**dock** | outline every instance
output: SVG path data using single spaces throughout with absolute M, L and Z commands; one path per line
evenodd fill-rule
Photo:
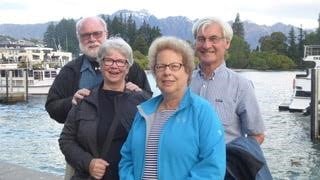
M 0 103 L 9 103 L 7 104 L 14 103 L 23 101 L 27 101 L 28 97 L 28 79 L 27 70 L 25 69 L 19 69 L 16 64 L 0 64 Z M 15 79 L 19 70 L 22 74 L 22 78 L 18 80 L 14 80 L 14 77 Z M 21 88 L 14 88 L 14 87 L 18 81 L 19 82 L 23 85 Z
M 26 101 L 26 94 L 22 92 L 7 93 L 1 93 L 0 91 L 0 103 L 10 104 L 13 103 L 17 102 Z
M 43 172 L 42 172 L 27 168 L 17 165 L 4 162 L 0 162 L 0 180 L 63 180 L 63 176 L 61 176 L 54 174 Z
M 310 131 L 311 139 L 313 142 L 320 143 L 320 91 L 320 45 L 307 45 L 306 47 L 305 45 L 304 57 L 303 61 L 310 61 L 315 63 L 315 67 L 311 72 L 311 105 L 310 109 L 311 115 L 310 127 L 311 133 Z

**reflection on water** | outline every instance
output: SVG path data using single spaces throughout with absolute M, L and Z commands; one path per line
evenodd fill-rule
M 44 108 L 44 104 L 47 96 L 32 96 L 27 103 L 19 103 L 12 105 L 0 105 L 0 159 L 9 162 L 32 168 L 38 169 L 42 171 L 51 172 L 61 174 L 64 170 L 64 165 L 63 156 L 60 152 L 57 140 L 62 127 L 63 126 L 50 119 Z
M 247 71 L 240 74 L 252 80 L 255 86 L 257 96 L 265 122 L 266 128 L 266 140 L 262 146 L 271 171 L 273 175 L 274 179 L 320 179 L 320 174 L 319 170 L 320 164 L 320 146 L 310 142 L 310 119 L 300 114 L 285 112 L 278 112 L 278 105 L 285 100 L 290 97 L 292 90 L 292 80 L 295 74 L 294 72 L 265 72 Z M 18 103 L 14 105 L 0 105 L 0 160 L 18 164 L 39 170 L 54 173 L 61 175 L 64 173 L 64 159 L 59 149 L 57 140 L 61 130 L 62 126 L 49 118 L 44 108 L 45 96 L 33 96 L 28 103 Z M 155 82 L 149 73 L 150 83 L 155 92 Z M 155 96 L 160 93 L 156 88 Z
M 278 110 L 278 105 L 290 97 L 292 90 L 292 80 L 295 76 L 295 72 L 258 72 L 253 71 L 249 72 L 243 72 L 242 75 L 252 80 L 255 86 L 256 93 L 265 123 L 266 127 L 266 139 L 262 146 L 271 171 L 275 179 L 320 179 L 320 174 L 319 170 L 320 164 L 320 149 L 319 145 L 314 145 L 310 140 L 310 116 L 304 116 L 298 113 L 280 112 Z

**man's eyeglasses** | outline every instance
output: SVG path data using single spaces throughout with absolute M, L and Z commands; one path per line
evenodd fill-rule
M 115 63 L 118 67 L 123 67 L 127 65 L 128 63 L 129 62 L 125 59 L 115 59 L 117 60 L 110 58 L 103 58 L 103 64 L 106 66 L 111 66 Z
M 104 32 L 105 31 L 94 31 L 96 32 L 86 33 L 80 34 L 80 38 L 84 40 L 87 40 L 91 38 L 92 35 L 93 37 L 93 38 L 97 39 L 102 37 L 102 36 Z
M 179 71 L 183 65 L 184 64 L 178 63 L 171 63 L 169 64 L 157 64 L 155 65 L 155 69 L 157 72 L 161 72 L 165 71 L 168 66 L 171 71 Z
M 219 43 L 221 41 L 219 40 L 225 39 L 225 37 L 211 36 L 207 38 L 206 38 L 203 36 L 199 36 L 195 38 L 197 39 L 195 40 L 199 43 L 201 43 L 201 44 L 206 42 L 207 39 L 210 43 L 215 44 Z

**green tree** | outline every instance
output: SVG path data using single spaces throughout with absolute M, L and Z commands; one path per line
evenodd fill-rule
M 76 56 L 80 53 L 79 52 L 78 41 L 76 35 L 76 31 L 75 26 L 76 22 L 72 19 L 66 20 L 68 19 L 62 19 L 56 26 L 52 23 L 49 25 L 44 35 L 44 36 L 43 40 L 46 46 L 52 48 L 56 50 L 60 49 L 61 50 L 71 52 Z
M 240 17 L 239 13 L 237 13 L 234 23 L 233 22 L 232 27 L 234 34 L 235 35 L 236 35 L 241 38 L 244 39 L 244 35 L 245 35 L 244 31 L 244 27 L 242 22 L 240 21 Z
M 135 40 L 133 45 L 132 45 L 134 50 L 137 50 L 146 55 L 148 51 L 148 47 L 149 47 L 147 43 L 147 42 L 142 34 L 138 34 L 136 39 Z
M 306 45 L 316 45 L 320 43 L 319 39 L 318 41 L 318 36 L 316 32 L 312 32 L 308 34 L 306 34 L 305 41 Z
M 296 42 L 296 37 L 295 32 L 293 27 L 292 26 L 288 34 L 288 54 L 287 54 L 289 58 L 291 58 L 298 66 L 299 62 L 298 55 L 298 50 Z
M 250 48 L 248 43 L 242 38 L 236 35 L 232 39 L 230 48 L 229 50 L 228 59 L 226 62 L 228 66 L 228 67 L 237 68 L 246 68 L 248 64 L 249 60 L 248 58 L 250 53 Z
M 125 23 L 124 25 L 122 14 L 119 17 L 117 16 L 114 17 L 109 27 L 109 34 L 112 36 L 118 36 L 123 37 L 125 30 Z
M 62 48 L 60 49 L 62 50 L 71 52 L 75 55 L 77 55 L 79 54 L 78 41 L 76 35 L 76 30 L 75 25 L 76 27 L 76 22 L 72 19 L 63 19 L 56 25 L 56 29 L 55 29 L 58 40 L 58 47 Z
M 288 57 L 284 55 L 280 55 L 273 52 L 254 52 L 250 54 L 249 58 L 249 62 L 248 67 L 253 69 L 266 70 L 287 70 L 292 69 L 296 67 L 294 62 Z
M 137 50 L 136 49 L 133 53 L 133 54 L 135 61 L 136 62 L 137 62 L 142 69 L 148 69 L 148 58 L 139 51 Z
M 126 23 L 127 28 L 126 35 L 127 39 L 126 39 L 129 44 L 133 44 L 135 40 L 135 38 L 137 31 L 136 24 L 134 20 L 133 21 L 132 16 L 131 13 Z
M 301 68 L 305 67 L 303 65 L 302 57 L 303 59 L 304 53 L 304 47 L 305 41 L 304 36 L 305 38 L 305 33 L 302 28 L 301 26 L 298 30 L 299 31 L 298 34 L 297 52 L 297 56 L 298 60 L 297 66 L 300 68 Z
M 317 27 L 316 31 L 310 33 L 305 35 L 305 44 L 310 45 L 319 45 L 320 43 L 320 14 L 319 12 L 318 23 L 318 29 Z
M 151 27 L 148 23 L 147 24 L 145 20 L 139 29 L 138 32 L 138 34 L 143 36 L 147 44 L 147 46 L 150 46 L 153 40 L 158 37 L 162 35 L 159 28 L 157 27 Z
M 318 24 L 317 33 L 317 37 L 318 41 L 320 41 L 320 14 L 319 12 L 318 20 Z M 320 44 L 320 43 L 319 43 L 319 44 Z
M 266 52 L 274 52 L 274 53 L 286 55 L 287 53 L 287 45 L 286 43 L 287 39 L 285 35 L 281 32 L 274 32 L 269 36 L 265 36 L 261 37 L 259 41 L 260 45 L 260 50 Z
M 52 48 L 56 50 L 57 48 L 58 50 L 57 43 L 57 39 L 55 29 L 55 25 L 51 22 L 47 28 L 46 33 L 45 31 L 43 40 L 46 47 Z

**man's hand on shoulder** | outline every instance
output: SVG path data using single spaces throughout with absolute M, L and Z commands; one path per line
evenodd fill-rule
M 72 102 L 72 104 L 77 105 L 82 99 L 90 94 L 90 90 L 84 88 L 79 90 L 73 95 Z
M 135 84 L 131 82 L 127 82 L 126 85 L 126 89 L 128 89 L 132 91 L 138 91 L 136 92 L 141 91 L 143 90 L 140 88 Z

